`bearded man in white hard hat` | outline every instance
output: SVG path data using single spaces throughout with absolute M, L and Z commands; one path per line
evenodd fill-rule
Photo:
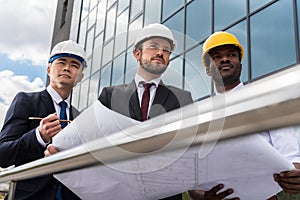
M 49 59 L 47 70 L 50 79 L 50 83 L 46 89 L 40 92 L 27 93 L 23 92 L 18 93 L 12 102 L 6 114 L 4 124 L 0 134 L 0 167 L 8 167 L 12 165 L 18 166 L 44 157 L 44 152 L 47 146 L 51 141 L 52 137 L 59 133 L 66 124 L 66 122 L 61 122 L 60 119 L 71 120 L 80 113 L 70 105 L 70 96 L 72 89 L 83 77 L 83 70 L 86 66 L 86 58 L 84 49 L 78 44 L 70 40 L 58 43 L 52 50 Z M 69 200 L 75 200 L 79 198 L 55 179 L 51 174 L 45 176 L 17 182 L 16 187 L 15 196 L 11 199 L 34 199 L 53 200 L 58 199 Z
M 143 121 L 192 103 L 191 93 L 175 87 L 166 85 L 162 82 L 161 77 L 169 65 L 171 53 L 176 49 L 176 41 L 171 31 L 165 26 L 161 24 L 150 24 L 142 29 L 138 35 L 134 45 L 133 55 L 137 61 L 137 71 L 134 80 L 127 84 L 109 87 L 105 87 L 100 94 L 99 99 L 101 103 L 110 109 L 136 120 Z M 181 194 L 179 194 L 174 196 L 165 198 L 175 200 L 182 199 Z M 145 98 L 148 103 L 144 103 Z M 148 96 L 148 99 L 143 97 Z

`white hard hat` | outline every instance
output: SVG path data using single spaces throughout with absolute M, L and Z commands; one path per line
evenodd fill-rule
M 87 67 L 86 53 L 82 46 L 81 46 L 77 43 L 71 40 L 66 40 L 68 41 L 64 41 L 60 42 L 54 46 L 51 52 L 49 60 L 49 63 L 51 63 L 56 59 L 62 57 L 70 57 L 78 59 L 83 65 L 85 67 Z
M 136 50 L 139 46 L 142 43 L 149 39 L 156 37 L 163 38 L 169 41 L 171 46 L 171 50 L 174 51 L 177 45 L 177 42 L 174 37 L 170 29 L 164 25 L 157 23 L 153 23 L 155 24 L 150 24 L 146 26 L 142 29 L 138 35 L 134 44 L 134 50 Z

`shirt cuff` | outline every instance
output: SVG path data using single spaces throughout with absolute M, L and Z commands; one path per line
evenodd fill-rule
M 36 128 L 35 133 L 36 133 L 36 137 L 40 145 L 43 145 L 41 146 L 46 147 L 50 142 L 50 141 L 47 143 L 44 142 L 42 138 L 38 129 L 39 128 Z

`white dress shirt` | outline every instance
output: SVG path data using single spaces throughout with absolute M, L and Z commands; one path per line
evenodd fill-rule
M 140 75 L 136 74 L 135 77 L 135 82 L 137 90 L 139 102 L 140 108 L 141 106 L 141 102 L 144 90 L 143 84 L 148 83 L 153 83 L 155 84 L 150 87 L 150 97 L 148 111 L 148 116 L 156 93 L 157 88 L 161 80 L 161 77 L 159 77 L 148 82 L 143 79 Z
M 285 128 L 281 128 L 273 130 L 271 130 L 259 133 L 264 139 L 283 155 L 291 162 L 296 162 L 300 163 L 300 150 L 299 137 L 297 133 L 296 132 L 296 127 L 287 127 Z M 230 93 L 241 89 L 245 87 L 243 83 L 238 84 L 236 87 L 229 91 Z M 217 93 L 218 96 L 221 93 Z
M 50 95 L 52 99 L 54 106 L 56 112 L 59 117 L 60 113 L 60 108 L 59 103 L 63 100 L 59 94 L 49 85 L 46 89 L 47 91 Z M 36 131 L 36 136 L 38 141 L 41 145 L 45 147 L 45 146 L 49 144 L 50 140 L 48 143 L 45 143 L 41 137 L 37 126 L 35 133 Z M 66 113 L 67 111 L 67 118 L 70 119 L 70 94 L 69 97 L 65 100 L 64 100 L 67 104 Z M 42 116 L 45 117 L 47 116 Z

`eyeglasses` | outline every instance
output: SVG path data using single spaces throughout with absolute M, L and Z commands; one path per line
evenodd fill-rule
M 156 44 L 150 44 L 148 45 L 143 45 L 144 48 L 151 51 L 156 52 L 160 50 L 164 51 L 162 52 L 169 55 L 170 53 L 171 55 L 171 49 L 167 47 L 161 47 L 160 45 Z

